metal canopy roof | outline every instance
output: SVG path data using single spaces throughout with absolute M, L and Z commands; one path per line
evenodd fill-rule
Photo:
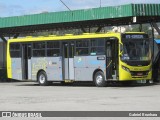
M 69 11 L 55 12 L 45 13 L 30 15 L 18 16 L 12 17 L 8 17 L 0 18 L 0 34 L 11 34 L 27 32 L 32 32 L 41 30 L 60 29 L 71 28 L 92 27 L 99 26 L 120 25 L 131 24 L 135 24 L 133 21 L 133 17 L 137 17 L 136 23 L 160 22 L 160 4 L 129 4 L 125 5 L 115 6 L 96 8 L 79 10 Z

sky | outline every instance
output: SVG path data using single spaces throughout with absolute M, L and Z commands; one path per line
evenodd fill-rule
M 63 11 L 67 11 L 68 9 L 59 1 L 61 0 L 0 0 L 0 17 L 18 16 L 32 14 L 36 14 L 44 12 L 52 12 Z M 159 3 L 160 5 L 160 0 L 64 0 L 63 1 L 71 10 L 82 9 L 86 9 L 91 8 L 100 7 L 100 1 L 101 1 L 101 5 L 102 7 L 109 6 L 116 6 L 125 4 L 136 3 Z

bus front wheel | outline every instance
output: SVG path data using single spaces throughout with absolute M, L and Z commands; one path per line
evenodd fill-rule
M 38 81 L 40 86 L 47 86 L 48 85 L 47 76 L 45 72 L 43 71 L 41 71 L 38 75 Z
M 94 76 L 94 82 L 97 87 L 105 87 L 106 85 L 105 76 L 104 78 L 104 73 L 101 71 L 100 71 L 96 72 L 96 74 Z

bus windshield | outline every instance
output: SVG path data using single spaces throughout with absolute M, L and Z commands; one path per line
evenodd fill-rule
M 135 40 L 137 39 L 132 40 L 126 39 L 124 40 L 123 41 L 123 54 L 121 58 L 124 61 L 147 61 L 151 60 L 151 52 L 150 48 L 149 41 L 148 39 L 143 39 Z

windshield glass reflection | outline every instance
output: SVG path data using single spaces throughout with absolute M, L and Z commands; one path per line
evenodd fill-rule
M 121 58 L 123 60 L 127 60 L 142 61 L 146 61 L 151 60 L 151 54 L 149 42 L 148 40 L 124 40 L 123 43 L 123 54 Z

